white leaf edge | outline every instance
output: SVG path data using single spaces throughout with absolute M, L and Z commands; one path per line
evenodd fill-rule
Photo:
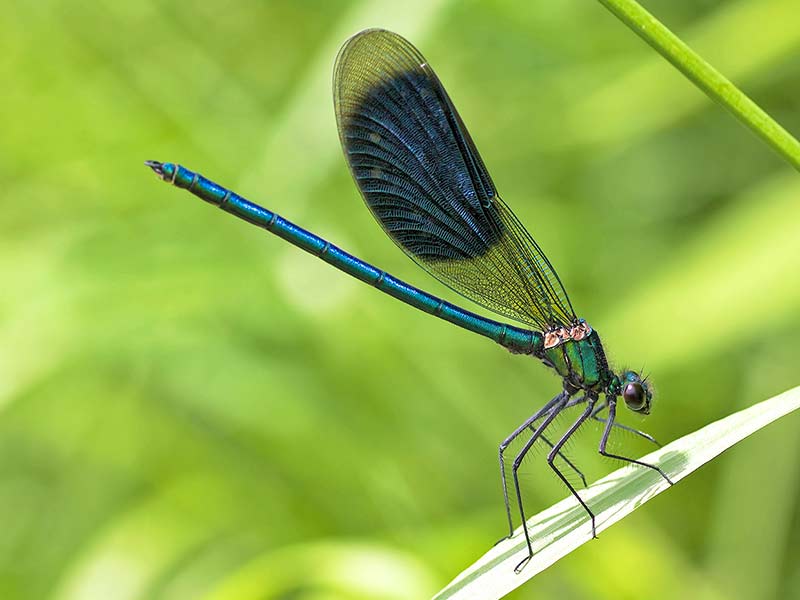
M 434 596 L 434 600 L 491 600 L 503 597 L 592 538 L 589 518 L 574 497 L 570 496 L 529 519 L 527 523 L 533 546 L 534 556 L 518 575 L 513 568 L 528 555 L 521 527 L 517 529 L 513 537 L 499 543 Z M 800 407 L 800 386 L 712 423 L 669 444 L 639 459 L 644 462 L 657 465 L 676 483 L 746 437 Z M 615 523 L 658 494 L 671 487 L 656 471 L 635 465 L 627 465 L 578 492 L 595 513 L 598 534 Z

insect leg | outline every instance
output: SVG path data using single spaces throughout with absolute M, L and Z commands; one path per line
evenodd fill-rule
M 505 472 L 504 452 L 511 443 L 534 422 L 546 414 L 558 403 L 568 397 L 567 391 L 563 391 L 547 403 L 521 425 L 500 444 L 499 449 L 499 460 L 502 485 L 504 500 L 509 526 L 509 535 L 499 540 L 511 538 L 513 535 L 513 526 Z
M 590 516 L 591 520 L 593 537 L 596 538 L 596 529 L 595 516 L 571 484 L 555 464 L 554 460 L 559 450 L 566 442 L 591 415 L 597 400 L 596 396 L 590 395 L 588 401 L 587 407 L 584 411 L 556 444 L 548 455 L 547 462 L 557 475 L 568 488 Z
M 607 399 L 609 413 L 601 440 L 599 446 L 599 452 L 601 455 L 646 467 L 657 471 L 671 486 L 673 483 L 660 467 L 630 458 L 610 453 L 606 451 L 607 442 L 616 416 L 616 398 Z
M 536 429 L 536 430 L 516 457 L 513 463 L 512 471 L 522 525 L 529 553 L 527 557 L 520 562 L 514 569 L 517 573 L 524 567 L 533 555 L 532 546 L 527 526 L 518 474 L 519 468 L 525 456 L 544 431 L 561 411 L 563 410 L 569 398 L 568 394 L 565 391 L 551 409 L 544 420 Z
M 580 478 L 584 488 L 587 487 L 587 482 L 584 475 L 570 459 L 559 450 L 557 454 Z M 586 396 L 585 395 L 570 400 L 564 407 L 565 410 L 576 405 L 580 404 L 586 400 Z M 541 434 L 541 440 L 552 449 L 554 445 L 548 438 Z M 528 427 L 532 432 L 535 431 L 533 424 Z
M 613 427 L 619 428 L 637 435 L 651 442 L 660 448 L 662 445 L 648 433 L 630 427 L 623 424 L 614 422 Z M 607 419 L 599 416 L 599 413 L 603 411 L 608 405 L 607 403 L 603 403 L 596 408 L 592 413 L 591 418 L 602 423 L 606 423 Z

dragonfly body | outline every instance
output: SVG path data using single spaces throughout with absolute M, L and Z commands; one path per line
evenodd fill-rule
M 471 331 L 489 338 L 515 353 L 540 356 L 543 348 L 544 337 L 541 333 L 492 320 L 473 313 L 425 292 L 348 253 L 320 237 L 300 227 L 275 213 L 248 200 L 212 181 L 180 165 L 148 161 L 148 165 L 156 171 L 162 178 L 229 213 L 266 230 L 330 264 L 340 270 L 414 307 Z
M 270 232 L 352 276 L 422 311 L 489 338 L 514 353 L 532 355 L 556 371 L 570 388 L 603 394 L 614 376 L 609 370 L 599 335 L 583 322 L 579 322 L 575 338 L 588 331 L 583 339 L 573 339 L 569 330 L 559 336 L 559 332 L 542 332 L 518 327 L 483 317 L 421 290 L 352 255 L 275 213 L 244 198 L 215 182 L 180 165 L 147 161 L 149 165 L 166 181 L 229 213 Z M 545 348 L 545 339 L 554 340 Z
M 540 408 L 500 444 L 499 454 L 502 484 L 510 537 L 514 532 L 504 453 L 515 439 L 526 433 L 529 437 L 513 460 L 512 477 L 529 556 L 516 567 L 520 570 L 532 555 L 518 473 L 526 453 L 539 441 L 549 445 L 548 464 L 590 515 L 594 535 L 594 515 L 562 471 L 558 460 L 579 474 L 585 485 L 585 477 L 561 451 L 566 442 L 589 418 L 604 422 L 599 453 L 656 470 L 669 481 L 661 468 L 608 452 L 606 446 L 612 429 L 625 428 L 654 442 L 652 437 L 615 422 L 617 401 L 621 396 L 628 409 L 647 415 L 653 394 L 645 378 L 632 371 L 615 372 L 609 365 L 598 333 L 585 321 L 576 317 L 564 287 L 540 247 L 507 205 L 502 201 L 464 124 L 432 69 L 416 48 L 400 36 L 383 30 L 366 30 L 349 39 L 340 52 L 334 70 L 334 101 L 341 143 L 352 174 L 367 205 L 388 236 L 417 264 L 461 295 L 498 314 L 529 326 L 521 327 L 480 316 L 404 282 L 281 217 L 181 165 L 151 161 L 146 163 L 164 180 L 311 253 L 340 270 L 413 307 L 495 341 L 513 353 L 533 356 L 555 371 L 562 380 L 562 391 Z M 577 405 L 584 410 L 555 443 L 544 435 L 559 413 Z

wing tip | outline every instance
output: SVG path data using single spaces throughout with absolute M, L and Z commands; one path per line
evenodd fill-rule
M 419 52 L 412 43 L 398 33 L 379 27 L 374 27 L 361 30 L 350 37 L 344 42 L 339 51 L 335 60 L 334 75 L 335 80 L 340 77 L 350 57 L 355 54 L 367 44 L 373 46 L 379 46 L 385 55 L 392 46 L 402 48 L 404 48 L 407 52 L 410 48 L 414 53 L 419 54 Z

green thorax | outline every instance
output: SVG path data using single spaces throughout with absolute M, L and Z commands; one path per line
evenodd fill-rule
M 543 351 L 542 359 L 545 364 L 553 368 L 573 385 L 578 388 L 596 391 L 604 391 L 611 375 L 600 339 L 597 333 L 593 329 L 588 336 L 579 340 L 570 339 Z

